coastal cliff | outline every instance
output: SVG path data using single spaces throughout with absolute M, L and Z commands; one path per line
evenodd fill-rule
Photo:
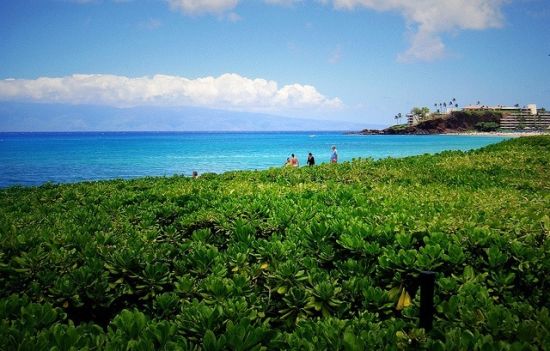
M 388 135 L 404 135 L 408 134 L 415 135 L 440 134 L 452 133 L 479 130 L 485 123 L 489 123 L 499 125 L 503 113 L 492 111 L 478 111 L 472 112 L 456 111 L 449 114 L 423 121 L 413 126 L 403 125 L 396 125 L 382 130 L 364 129 L 356 134 L 373 135 L 379 134 Z

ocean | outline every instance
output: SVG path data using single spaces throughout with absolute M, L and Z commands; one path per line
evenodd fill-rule
M 305 165 L 308 153 L 312 151 L 317 163 L 328 163 L 332 144 L 337 147 L 340 161 L 347 161 L 356 158 L 373 158 L 400 157 L 451 150 L 466 150 L 479 148 L 507 138 L 503 137 L 433 135 L 425 136 L 347 135 L 341 132 L 214 132 L 210 133 L 170 132 L 74 132 L 70 133 L 0 133 L 0 187 L 19 185 L 24 186 L 36 186 L 46 182 L 61 183 L 120 178 L 126 179 L 147 176 L 191 175 L 193 171 L 221 173 L 232 170 L 259 170 L 282 166 L 291 153 L 296 154 L 301 164 Z

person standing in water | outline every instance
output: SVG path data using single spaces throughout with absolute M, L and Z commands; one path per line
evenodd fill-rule
M 315 165 L 315 161 L 314 157 L 311 152 L 308 155 L 307 161 L 307 165 L 309 166 L 313 166 Z
M 332 163 L 337 163 L 338 161 L 338 155 L 337 151 L 336 146 L 332 146 L 332 151 L 330 159 L 331 164 Z
M 297 157 L 293 154 L 291 154 L 291 157 L 290 162 L 293 167 L 299 167 L 299 162 Z
M 288 167 L 286 166 L 291 166 L 291 160 L 289 156 L 286 160 L 286 161 L 283 166 Z

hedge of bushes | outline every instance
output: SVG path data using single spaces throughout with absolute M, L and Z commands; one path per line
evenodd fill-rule
M 231 172 L 220 175 L 207 174 L 195 179 L 184 177 L 145 178 L 59 185 L 49 184 L 32 188 L 14 187 L 0 190 L 0 350 L 251 350 L 274 349 L 333 350 L 398 349 L 462 350 L 538 350 L 550 346 L 550 236 L 550 136 L 514 139 L 471 152 L 450 152 L 397 159 L 362 159 L 336 165 L 326 164 L 310 168 Z M 419 294 L 418 275 L 424 269 L 436 272 L 434 329 L 428 331 L 418 327 Z

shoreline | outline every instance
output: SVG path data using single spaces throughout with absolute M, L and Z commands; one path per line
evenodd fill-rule
M 550 133 L 546 131 L 525 131 L 517 132 L 519 131 L 509 132 L 482 132 L 474 131 L 472 132 L 452 132 L 439 134 L 439 135 L 460 136 L 481 136 L 488 137 L 486 136 L 505 137 L 509 137 L 513 138 L 531 136 L 546 135 L 550 135 Z

